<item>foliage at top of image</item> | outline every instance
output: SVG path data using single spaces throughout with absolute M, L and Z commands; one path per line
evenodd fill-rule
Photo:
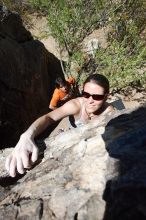
M 87 72 L 90 74 L 99 71 L 108 77 L 113 87 L 123 87 L 135 81 L 143 85 L 146 78 L 146 73 L 144 72 L 140 75 L 139 70 L 144 65 L 144 61 L 146 57 L 146 52 L 144 44 L 140 38 L 139 35 L 146 23 L 145 15 L 146 3 L 144 0 L 113 0 L 109 1 L 103 0 L 73 0 L 75 1 L 67 0 L 30 0 L 31 4 L 39 11 L 48 15 L 48 25 L 52 36 L 56 38 L 60 45 L 60 47 L 65 47 L 68 52 L 69 57 L 69 61 L 66 67 L 66 71 L 68 72 L 72 61 L 77 62 L 80 66 L 78 74 L 78 79 L 81 79 Z M 106 49 L 100 48 L 96 51 L 94 58 L 92 56 L 88 61 L 84 59 L 84 55 L 81 49 L 81 43 L 85 37 L 89 35 L 93 30 L 106 27 L 107 25 L 110 30 L 108 36 L 108 46 Z
M 51 35 L 56 38 L 60 45 L 65 47 L 70 55 L 71 55 L 77 50 L 79 45 L 85 36 L 91 32 L 93 30 L 98 27 L 99 27 L 99 22 L 101 18 L 101 16 L 100 12 L 103 10 L 104 6 L 103 7 L 104 1 L 100 0 L 99 1 L 91 0 L 76 0 L 72 1 L 68 0 L 59 0 L 61 1 L 56 0 L 52 1 L 44 0 L 41 1 L 37 0 L 30 0 L 33 5 L 36 9 L 40 10 L 46 14 L 48 14 L 48 25 L 51 31 Z
M 65 48 L 67 50 L 69 59 L 65 67 L 65 72 L 69 72 L 72 62 L 78 63 L 77 80 L 82 81 L 85 75 L 97 72 L 99 71 L 108 77 L 112 86 L 121 88 L 135 82 L 144 86 L 146 79 L 146 71 L 138 71 L 145 65 L 146 51 L 144 43 L 140 38 L 140 34 L 145 27 L 146 23 L 146 4 L 145 0 L 109 0 L 111 1 L 103 0 L 48 0 L 4 0 L 6 5 L 11 5 L 10 9 L 15 6 L 15 8 L 21 11 L 24 6 L 22 5 L 27 5 L 28 8 L 48 17 L 48 27 L 49 31 L 59 44 L 61 49 Z M 85 59 L 85 54 L 83 53 L 81 44 L 84 38 L 90 34 L 94 30 L 100 28 L 106 28 L 107 26 L 109 30 L 108 37 L 108 47 L 105 49 L 99 47 L 95 52 L 94 57 L 89 55 L 88 59 Z

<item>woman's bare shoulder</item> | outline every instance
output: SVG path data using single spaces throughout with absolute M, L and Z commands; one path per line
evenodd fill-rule
M 71 115 L 75 115 L 79 113 L 77 112 L 80 112 L 81 105 L 80 104 L 80 100 L 79 102 L 78 98 L 74 99 L 73 99 L 65 103 L 65 104 L 49 113 L 48 112 L 48 116 L 49 116 L 54 120 L 56 121 L 61 119 L 65 117 Z
M 81 105 L 82 101 L 80 97 L 77 98 L 73 99 L 72 99 L 67 102 L 62 106 L 58 109 L 60 109 L 60 111 L 62 111 L 68 114 L 69 115 L 73 114 L 77 114 L 80 110 L 81 109 Z
M 76 105 L 81 106 L 83 103 L 84 102 L 83 97 L 78 97 L 74 99 L 72 99 L 72 100 Z

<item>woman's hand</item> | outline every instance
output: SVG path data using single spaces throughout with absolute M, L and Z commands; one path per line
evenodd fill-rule
M 21 174 L 24 174 L 25 170 L 25 168 L 30 168 L 33 162 L 34 163 L 38 158 L 38 149 L 36 145 L 35 144 L 33 138 L 32 140 L 30 136 L 27 132 L 22 134 L 19 141 L 11 154 L 7 157 L 6 161 L 5 166 L 10 175 L 10 176 L 15 177 L 16 175 L 16 171 Z

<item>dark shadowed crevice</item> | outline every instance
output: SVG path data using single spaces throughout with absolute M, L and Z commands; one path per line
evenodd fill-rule
M 74 220 L 78 220 L 78 213 L 76 213 L 74 217 Z

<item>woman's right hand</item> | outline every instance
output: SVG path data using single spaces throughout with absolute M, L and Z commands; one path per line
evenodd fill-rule
M 10 176 L 15 177 L 16 175 L 16 171 L 21 174 L 24 174 L 25 170 L 25 168 L 30 168 L 33 162 L 34 163 L 38 158 L 38 149 L 33 140 L 27 133 L 27 132 L 22 134 L 19 141 L 12 152 L 6 159 L 6 161 L 5 166 L 7 171 L 9 172 Z

